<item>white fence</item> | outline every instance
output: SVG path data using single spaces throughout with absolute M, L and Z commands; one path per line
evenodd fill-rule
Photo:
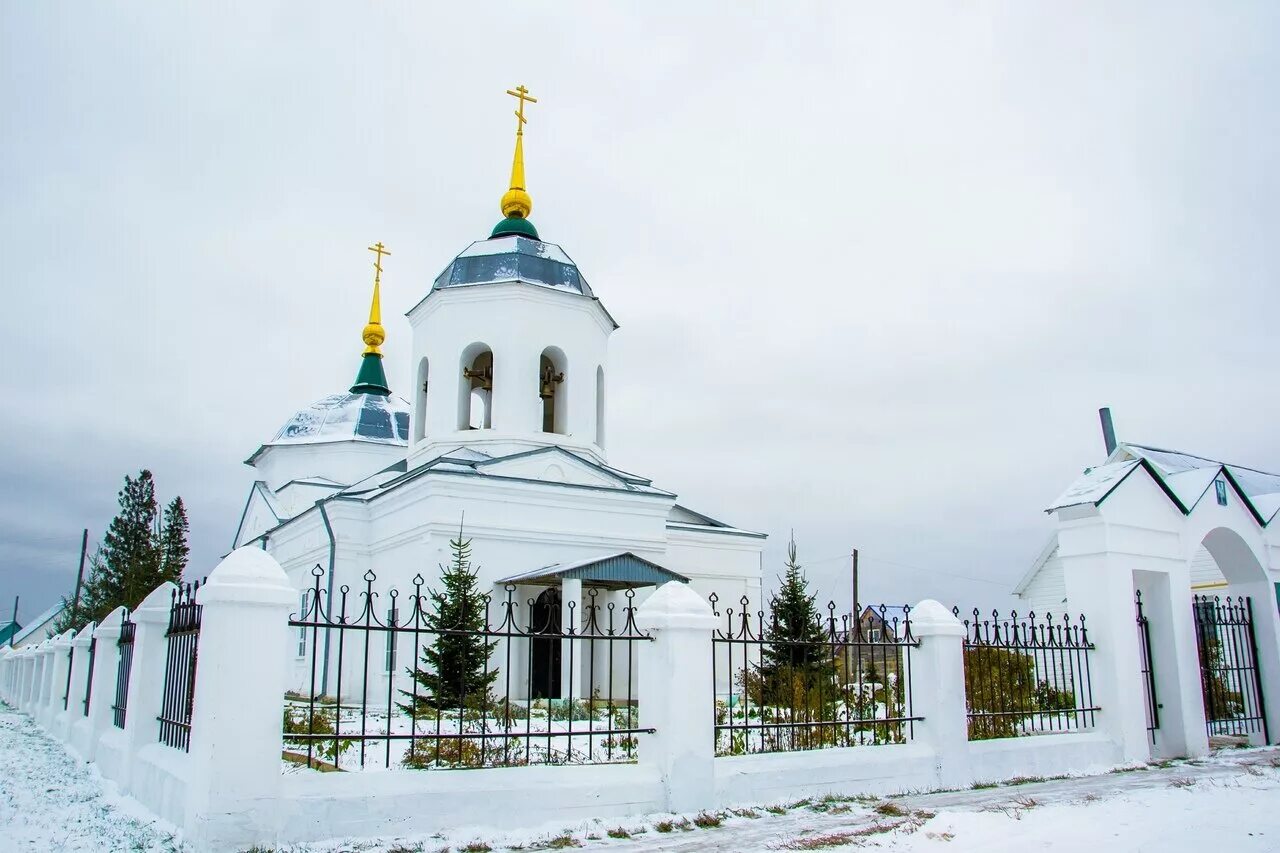
M 924 601 L 912 610 L 912 681 L 913 737 L 905 743 L 715 757 L 715 693 L 710 638 L 717 621 L 707 602 L 683 584 L 665 584 L 641 606 L 635 622 L 655 640 L 639 644 L 638 692 L 648 733 L 640 736 L 637 762 L 631 764 L 507 767 L 466 770 L 393 769 L 374 774 L 283 771 L 282 699 L 289 686 L 289 614 L 299 599 L 275 559 L 256 549 L 234 551 L 215 570 L 196 598 L 203 608 L 188 751 L 164 744 L 160 738 L 172 584 L 157 588 L 130 617 L 136 624 L 123 728 L 114 723 L 122 610 L 81 631 L 0 656 L 0 697 L 24 711 L 143 805 L 177 826 L 196 850 L 219 851 L 331 838 L 428 833 L 461 825 L 512 828 L 555 821 L 661 812 L 690 812 L 738 803 L 763 803 L 827 793 L 877 793 L 961 787 L 1018 776 L 1056 774 L 1115 765 L 1127 751 L 1106 733 L 1108 696 L 1099 695 L 1098 731 L 972 742 L 968 740 L 961 624 L 938 602 Z

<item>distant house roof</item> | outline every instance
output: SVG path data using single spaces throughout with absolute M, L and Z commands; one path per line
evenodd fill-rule
M 21 629 L 21 625 L 11 620 L 0 627 L 0 646 L 9 644 L 16 633 Z
M 1104 464 L 1086 470 L 1045 510 L 1050 512 L 1072 506 L 1101 504 L 1123 481 L 1140 469 L 1148 473 L 1182 513 L 1187 514 L 1211 488 L 1214 481 L 1221 475 L 1238 494 L 1260 525 L 1266 526 L 1280 514 L 1280 475 L 1190 454 L 1131 443 L 1120 443 Z
M 59 602 L 31 620 L 26 627 L 21 629 L 13 638 L 12 645 L 16 648 L 23 645 L 42 641 L 45 637 L 34 636 L 42 629 L 48 629 L 53 620 L 57 618 L 64 608 L 63 602 Z
M 553 564 L 504 578 L 497 583 L 516 584 L 559 583 L 566 579 L 576 579 L 590 582 L 594 585 L 611 588 L 658 585 L 672 581 L 688 583 L 688 578 L 629 552 L 621 552 L 564 563 Z

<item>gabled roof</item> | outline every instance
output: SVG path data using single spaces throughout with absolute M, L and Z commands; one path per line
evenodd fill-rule
M 497 583 L 508 584 L 536 584 L 559 583 L 566 579 L 576 579 L 589 582 L 596 586 L 611 588 L 658 585 L 672 581 L 688 583 L 688 578 L 629 552 L 618 552 L 567 563 L 558 563 L 503 578 Z
M 64 608 L 64 604 L 60 601 L 34 618 L 12 638 L 12 645 L 15 647 L 24 642 L 40 629 L 47 628 L 49 622 L 58 616 Z
M 402 463 L 391 466 L 378 474 L 343 490 L 337 497 L 364 500 L 373 500 L 429 473 L 439 473 L 472 477 L 483 477 L 515 482 L 526 482 L 553 487 L 629 492 L 674 498 L 674 494 L 654 487 L 651 480 L 600 464 L 557 445 L 499 456 L 493 456 L 471 448 L 461 447 L 446 452 L 410 470 Z M 500 470 L 503 465 L 537 456 L 553 456 L 600 475 L 598 483 L 560 482 L 504 473 Z
M 1059 545 L 1056 532 L 1050 537 L 1029 569 L 1014 588 L 1012 594 L 1021 595 L 1029 586 L 1045 565 L 1057 555 Z
M 1120 443 L 1103 465 L 1088 469 L 1047 508 L 1047 512 L 1079 505 L 1100 505 L 1128 477 L 1141 470 L 1151 477 L 1181 513 L 1188 514 L 1210 490 L 1214 481 L 1221 477 L 1227 482 L 1260 525 L 1265 527 L 1280 514 L 1280 475 L 1184 453 L 1130 443 Z
M 11 619 L 10 621 L 0 626 L 0 646 L 7 645 L 21 628 L 21 625 Z

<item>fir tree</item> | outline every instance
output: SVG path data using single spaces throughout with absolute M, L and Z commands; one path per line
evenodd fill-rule
M 187 545 L 188 522 L 181 498 L 176 498 L 164 509 L 162 525 L 152 473 L 144 468 L 135 479 L 127 476 L 118 497 L 120 509 L 109 525 L 102 542 L 89 560 L 89 569 L 73 623 L 69 598 L 63 598 L 64 610 L 56 628 L 78 630 L 91 621 L 99 621 L 121 604 L 132 611 L 152 591 L 165 581 L 179 582 L 186 565 L 189 549 Z
M 815 596 L 809 593 L 807 580 L 797 559 L 797 547 L 793 535 L 788 545 L 786 568 L 778 593 L 772 603 L 772 618 L 765 626 L 759 671 L 766 691 L 775 697 L 788 695 L 797 687 L 804 690 L 830 682 L 834 675 L 834 666 L 826 631 L 815 605 Z
M 435 639 L 423 649 L 420 665 L 410 673 L 418 686 L 418 696 L 409 691 L 400 691 L 410 701 L 399 706 L 404 712 L 424 716 L 432 714 L 438 709 L 469 707 L 481 707 L 490 700 L 489 691 L 498 675 L 497 669 L 488 669 L 487 661 L 498 643 L 488 641 L 481 633 L 486 627 L 486 597 L 480 592 L 477 582 L 478 570 L 472 570 L 470 561 L 471 541 L 463 538 L 461 526 L 458 537 L 450 542 L 452 561 L 449 566 L 441 566 L 441 589 L 428 589 L 429 607 L 424 606 L 424 627 Z
M 160 570 L 163 580 L 179 583 L 186 568 L 189 552 L 187 538 L 189 526 L 182 497 L 175 497 L 164 510 L 163 524 L 160 537 Z

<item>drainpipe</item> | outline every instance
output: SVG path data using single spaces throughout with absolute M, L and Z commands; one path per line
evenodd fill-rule
M 329 559 L 325 609 L 331 620 L 332 612 L 332 601 L 336 552 L 336 540 L 326 508 L 328 498 L 316 502 L 329 540 Z M 322 676 L 322 695 L 328 695 L 329 664 L 330 660 L 330 630 L 327 626 L 324 635 L 323 665 Z

